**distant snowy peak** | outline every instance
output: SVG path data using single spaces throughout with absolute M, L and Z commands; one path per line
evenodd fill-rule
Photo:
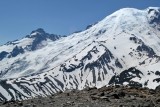
M 60 38 L 60 37 L 64 37 L 60 35 L 46 33 L 42 28 L 38 28 L 38 29 L 31 32 L 30 35 L 27 35 L 26 38 L 31 38 L 35 39 L 38 38 L 42 38 L 44 40 L 49 39 L 53 41 L 54 41 Z
M 42 28 L 38 28 L 38 29 L 31 32 L 31 34 L 26 36 L 26 38 L 32 39 L 32 43 L 26 47 L 27 50 L 32 51 L 33 51 L 42 47 L 46 45 L 44 44 L 47 44 L 47 41 L 55 41 L 64 36 L 59 35 L 46 33 Z
M 38 28 L 38 29 L 31 32 L 30 35 L 28 35 L 25 37 L 21 39 L 9 42 L 4 45 L 20 46 L 26 49 L 28 48 L 26 47 L 33 45 L 31 46 L 35 45 L 33 46 L 40 44 L 44 41 L 50 40 L 51 41 L 55 41 L 61 38 L 62 37 L 66 37 L 64 36 L 53 34 L 46 33 L 42 28 Z
M 17 55 L 25 53 L 27 51 L 34 51 L 38 49 L 40 49 L 47 45 L 48 41 L 53 42 L 59 39 L 64 36 L 53 34 L 46 33 L 42 28 L 38 28 L 38 29 L 31 32 L 30 35 L 28 35 L 25 37 L 21 39 L 13 41 L 8 42 L 5 44 L 1 46 L 0 47 L 0 61 L 4 59 L 5 58 L 7 58 L 16 57 Z

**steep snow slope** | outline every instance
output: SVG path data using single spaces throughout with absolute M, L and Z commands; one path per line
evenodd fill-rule
M 19 99 L 17 100 L 25 99 L 37 96 L 44 96 L 48 95 L 53 94 L 59 91 L 64 91 L 67 89 L 82 89 L 86 87 L 91 87 L 95 86 L 99 88 L 105 85 L 109 85 L 118 84 L 136 86 L 145 86 L 150 88 L 154 88 L 159 85 L 160 77 L 159 67 L 160 65 L 160 31 L 159 27 L 160 23 L 160 8 L 156 7 L 150 7 L 144 10 L 140 10 L 132 8 L 127 8 L 121 9 L 114 13 L 108 16 L 101 21 L 94 25 L 90 27 L 84 31 L 70 35 L 66 37 L 61 38 L 55 41 L 45 41 L 45 45 L 41 48 L 39 48 L 33 51 L 29 51 L 21 53 L 14 57 L 6 57 L 0 61 L 2 67 L 2 72 L 4 72 L 3 70 L 8 69 L 6 73 L 2 75 L 2 79 L 4 79 L 0 81 L 0 90 L 2 90 L 0 94 L 0 99 L 3 100 Z M 7 45 L 3 45 L 0 49 L 4 51 L 9 52 L 10 47 L 6 49 Z M 32 35 L 36 35 L 35 31 Z M 21 41 L 26 41 L 22 39 Z

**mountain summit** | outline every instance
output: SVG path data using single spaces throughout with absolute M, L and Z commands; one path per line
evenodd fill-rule
M 144 10 L 140 10 L 132 8 L 127 8 L 121 9 L 106 17 L 101 21 L 93 25 L 90 25 L 86 30 L 63 37 L 47 34 L 41 29 L 36 30 L 24 38 L 4 45 L 0 47 L 0 59 L 1 73 L 0 90 L 2 90 L 0 94 L 0 100 L 22 100 L 38 96 L 45 96 L 70 89 L 76 89 L 80 90 L 89 87 L 95 87 L 99 88 L 103 86 L 113 85 L 117 84 L 122 85 L 126 85 L 140 87 L 156 88 L 160 83 L 160 73 L 159 69 L 160 63 L 160 30 L 159 28 L 160 12 L 158 7 L 150 7 Z M 10 53 L 14 53 L 13 50 L 21 50 L 20 52 L 9 57 Z
M 30 35 L 33 36 L 34 35 L 41 34 L 45 36 L 46 32 L 41 28 L 37 28 L 39 29 L 32 31 Z

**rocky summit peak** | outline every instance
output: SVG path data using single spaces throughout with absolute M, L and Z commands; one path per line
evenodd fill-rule
M 31 32 L 31 34 L 36 32 L 44 34 L 45 33 L 47 33 L 43 30 L 45 29 L 39 28 Z
M 40 35 L 42 36 L 46 36 L 48 34 L 43 30 L 45 29 L 39 28 L 35 30 L 34 30 L 31 32 L 29 37 L 36 37 Z

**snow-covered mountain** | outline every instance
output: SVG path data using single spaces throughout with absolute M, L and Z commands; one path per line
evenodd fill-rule
M 144 10 L 140 10 L 132 8 L 127 8 L 121 9 L 112 14 L 95 24 L 89 26 L 86 30 L 76 33 L 74 33 L 66 37 L 65 36 L 51 35 L 46 33 L 41 29 L 34 31 L 23 39 L 7 43 L 7 44 L 0 46 L 0 68 L 1 72 L 0 91 L 0 100 L 19 100 L 26 99 L 38 96 L 44 96 L 53 94 L 59 91 L 64 91 L 68 89 L 78 89 L 80 90 L 86 87 L 101 87 L 107 85 L 122 84 L 120 85 L 140 86 L 154 88 L 160 84 L 160 36 L 160 8 L 156 7 L 150 7 Z
M 22 39 L 9 42 L 4 45 L 0 46 L 0 66 L 1 66 L 0 70 L 1 72 L 0 77 L 1 79 L 6 78 L 17 77 L 32 74 L 38 72 L 43 72 L 43 68 L 45 63 L 42 63 L 43 58 L 39 63 L 39 55 L 38 50 L 42 49 L 49 45 L 50 42 L 53 42 L 61 38 L 66 37 L 60 35 L 50 34 L 46 33 L 43 29 L 40 28 L 36 30 L 31 32 L 30 34 L 23 38 Z M 31 53 L 35 53 L 36 51 L 36 55 Z M 43 53 L 45 52 L 40 52 Z

